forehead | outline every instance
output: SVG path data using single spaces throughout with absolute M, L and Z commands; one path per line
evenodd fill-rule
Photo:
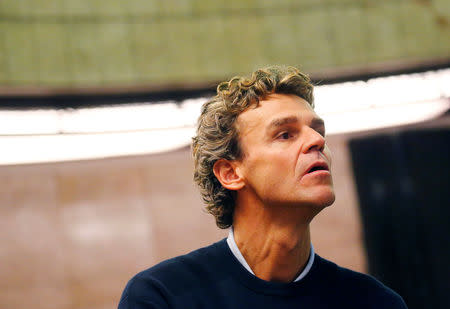
M 241 134 L 246 134 L 254 130 L 263 130 L 271 124 L 275 119 L 294 116 L 303 121 L 310 121 L 317 116 L 310 104 L 305 100 L 295 95 L 277 94 L 272 94 L 260 101 L 257 107 L 252 107 L 246 110 L 237 117 L 237 125 Z

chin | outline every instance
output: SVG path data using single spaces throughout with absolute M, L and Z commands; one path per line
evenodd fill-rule
M 318 192 L 310 197 L 310 203 L 316 207 L 318 208 L 322 208 L 322 209 L 329 206 L 333 204 L 335 200 L 335 196 L 334 191 L 331 189 L 324 191 Z
M 323 200 L 324 206 L 325 207 L 331 206 L 334 202 L 335 200 L 335 196 L 333 192 L 332 194 Z

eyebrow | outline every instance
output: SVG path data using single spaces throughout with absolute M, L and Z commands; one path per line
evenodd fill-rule
M 299 118 L 296 116 L 287 116 L 289 117 L 279 118 L 272 120 L 268 126 L 269 129 L 274 128 L 280 127 L 288 124 L 297 123 L 299 122 Z M 312 119 L 310 126 L 313 127 L 324 127 L 325 125 L 324 120 L 321 118 L 316 117 Z
M 312 119 L 311 124 L 310 126 L 313 127 L 324 127 L 325 125 L 325 123 L 323 119 L 321 118 L 316 117 Z
M 271 121 L 268 127 L 268 128 L 279 127 L 288 124 L 295 123 L 299 122 L 299 121 L 298 117 L 294 116 L 287 116 L 289 117 L 279 118 L 275 119 Z

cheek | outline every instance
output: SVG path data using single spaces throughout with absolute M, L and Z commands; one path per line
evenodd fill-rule
M 253 155 L 248 161 L 245 168 L 245 172 L 249 181 L 253 184 L 264 187 L 270 187 L 274 185 L 278 185 L 279 186 L 284 183 L 283 179 L 284 179 L 289 171 L 289 167 L 292 163 L 287 156 L 283 153 L 278 153 L 264 154 L 260 153 L 259 155 L 257 154 Z

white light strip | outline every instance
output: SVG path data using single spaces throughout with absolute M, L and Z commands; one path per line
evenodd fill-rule
M 53 162 L 73 160 L 95 159 L 119 156 L 123 156 L 155 153 L 173 150 L 179 148 L 189 145 L 191 138 L 194 134 L 194 128 L 183 128 L 179 129 L 169 129 L 158 131 L 149 131 L 129 133 L 82 134 L 78 134 L 74 135 L 70 134 L 50 135 L 32 136 L 4 136 L 0 137 L 0 165 L 7 165 L 37 163 Z
M 188 145 L 195 132 L 195 124 L 200 112 L 201 106 L 208 98 L 197 98 L 183 101 L 179 104 L 172 102 L 159 102 L 92 108 L 54 110 L 0 111 L 0 165 L 48 162 L 89 159 L 153 153 L 171 150 Z M 450 69 L 437 71 L 372 79 L 366 82 L 362 81 L 320 86 L 315 87 L 316 111 L 325 120 L 328 135 L 367 130 L 419 122 L 436 117 L 448 110 L 450 106 Z
M 375 108 L 388 106 L 403 105 L 410 103 L 439 100 L 445 98 L 450 98 L 450 69 L 446 69 L 438 71 L 386 77 L 372 79 L 366 82 L 361 81 L 319 86 L 315 88 L 316 112 L 323 114 L 360 110 L 368 108 Z
M 0 135 L 38 134 L 58 134 L 60 119 L 59 111 L 55 110 L 29 110 L 25 111 L 19 110 L 0 110 Z
M 89 133 L 121 132 L 159 129 L 176 128 L 188 126 L 194 126 L 200 111 L 201 105 L 208 99 L 204 98 L 199 98 L 195 99 L 188 99 L 179 104 L 172 102 L 168 102 L 140 104 L 130 104 L 118 106 L 57 110 L 26 110 L 22 111 L 16 110 L 10 111 L 8 110 L 0 111 L 0 135 L 19 135 L 28 134 L 33 135 L 44 134 Z
M 378 129 L 388 127 L 397 126 L 421 122 L 426 120 L 435 118 L 444 113 L 449 109 L 449 103 L 448 98 L 434 101 L 427 101 L 412 103 L 405 103 L 402 105 L 388 106 L 349 111 L 345 112 L 327 113 L 322 116 L 326 124 L 327 135 L 339 134 L 353 132 Z

